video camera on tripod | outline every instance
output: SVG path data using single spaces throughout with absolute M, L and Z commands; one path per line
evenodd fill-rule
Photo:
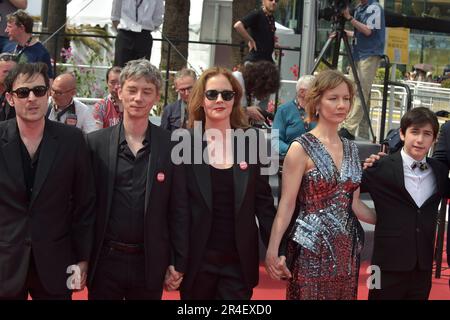
M 335 22 L 343 18 L 342 13 L 343 10 L 350 6 L 350 0 L 323 0 L 319 1 L 319 19 L 322 19 Z

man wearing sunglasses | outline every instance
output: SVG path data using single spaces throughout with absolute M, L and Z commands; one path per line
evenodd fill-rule
M 77 129 L 47 120 L 45 116 L 47 108 L 49 80 L 45 63 L 20 64 L 10 72 L 6 80 L 6 98 L 16 111 L 16 118 L 0 123 L 0 198 L 0 299 L 11 299 L 26 300 L 29 294 L 33 299 L 70 300 L 72 290 L 83 289 L 86 283 L 88 262 L 93 240 L 93 226 L 95 198 L 93 177 L 87 147 L 82 133 Z
M 182 69 L 176 74 L 174 82 L 176 92 L 179 94 L 179 99 L 175 102 L 164 107 L 163 113 L 161 119 L 161 127 L 169 131 L 173 131 L 179 128 L 186 128 L 186 124 L 188 119 L 188 112 L 187 107 L 190 95 L 191 92 L 196 80 L 196 75 L 194 70 L 188 69 Z
M 275 45 L 275 33 L 276 29 L 275 24 L 275 20 L 273 15 L 276 9 L 278 0 L 262 0 L 262 8 L 253 11 L 243 18 L 235 23 L 234 26 L 235 30 L 248 42 L 249 53 L 245 59 L 245 61 L 249 61 L 253 62 L 263 60 L 273 62 L 272 56 Z
M 0 121 L 8 120 L 15 117 L 15 113 L 14 108 L 11 107 L 7 101 L 5 94 L 6 89 L 4 84 L 6 77 L 12 69 L 16 66 L 16 62 L 14 56 L 8 53 L 2 53 L 0 56 Z

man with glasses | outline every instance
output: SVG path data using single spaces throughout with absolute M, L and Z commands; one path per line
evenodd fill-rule
M 0 0 L 0 53 L 2 53 L 4 48 L 6 44 L 10 43 L 8 39 L 8 35 L 5 31 L 6 27 L 6 16 L 11 13 L 15 12 L 16 10 L 21 9 L 25 10 L 27 7 L 27 0 Z
M 0 300 L 11 299 L 26 300 L 30 294 L 33 299 L 70 300 L 72 290 L 84 288 L 87 276 L 88 261 L 93 241 L 93 230 L 95 197 L 93 176 L 85 139 L 79 130 L 50 121 L 45 118 L 47 108 L 49 81 L 46 64 L 40 63 L 34 64 L 20 64 L 12 70 L 6 80 L 6 98 L 16 111 L 16 118 L 0 123 L 0 219 Z
M 79 128 L 86 134 L 98 129 L 93 116 L 92 112 L 89 107 L 74 98 L 76 94 L 76 80 L 73 74 L 65 73 L 56 77 L 51 86 L 51 100 L 49 104 L 48 117 L 51 120 L 56 121 L 70 125 L 73 125 Z
M 107 70 L 106 77 L 107 86 L 109 95 L 94 105 L 93 116 L 99 129 L 113 126 L 117 124 L 122 120 L 123 116 L 123 106 L 118 96 L 118 89 L 120 88 L 120 84 L 119 80 L 121 69 L 120 67 L 114 66 Z
M 16 65 L 15 56 L 8 53 L 2 53 L 0 56 L 0 121 L 8 120 L 15 117 L 15 113 L 14 108 L 11 107 L 7 101 L 5 94 L 6 88 L 4 84 L 6 78 L 9 73 Z
M 234 24 L 235 29 L 248 43 L 249 53 L 245 59 L 245 61 L 249 61 L 254 62 L 262 60 L 273 62 L 272 56 L 276 42 L 275 39 L 275 33 L 276 29 L 275 24 L 275 20 L 273 15 L 276 9 L 278 0 L 262 0 L 262 6 L 260 9 L 252 11 L 252 12 Z
M 17 11 L 7 16 L 7 24 L 6 31 L 9 36 L 9 40 L 13 42 L 6 45 L 3 51 L 11 53 L 17 56 L 17 61 L 20 63 L 42 62 L 47 64 L 49 78 L 53 78 L 53 71 L 49 53 L 42 43 L 32 37 L 33 26 L 34 22 L 32 17 L 22 10 L 17 10 Z
M 196 80 L 196 75 L 194 70 L 188 69 L 182 69 L 176 74 L 174 82 L 175 88 L 179 95 L 179 99 L 175 102 L 164 107 L 164 108 L 161 120 L 161 127 L 167 130 L 172 131 L 179 128 L 186 128 L 186 124 L 188 119 L 188 112 L 187 107 L 190 95 L 191 92 Z

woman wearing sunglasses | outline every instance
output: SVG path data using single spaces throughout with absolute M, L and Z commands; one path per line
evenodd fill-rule
M 240 85 L 230 72 L 224 68 L 215 67 L 205 71 L 195 85 L 189 103 L 189 122 L 190 132 L 194 137 L 193 141 L 198 140 L 197 134 L 204 138 L 201 150 L 193 148 L 192 154 L 200 152 L 202 160 L 187 165 L 188 188 L 191 210 L 190 245 L 188 270 L 181 285 L 181 299 L 237 299 L 242 300 L 251 299 L 253 288 L 258 284 L 259 261 L 259 248 L 258 223 L 263 241 L 267 244 L 272 223 L 275 213 L 274 202 L 268 180 L 268 176 L 261 175 L 261 164 L 257 161 L 251 161 L 249 155 L 255 156 L 250 147 L 258 145 L 256 129 L 248 129 L 246 117 L 240 104 L 242 93 Z M 246 134 L 253 137 L 240 144 L 236 138 L 240 134 Z

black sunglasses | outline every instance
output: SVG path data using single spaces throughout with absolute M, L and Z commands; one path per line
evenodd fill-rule
M 230 101 L 234 98 L 235 94 L 235 92 L 234 91 L 226 90 L 222 91 L 212 90 L 208 90 L 206 91 L 205 92 L 205 97 L 209 100 L 214 101 L 212 100 L 217 100 L 219 94 L 221 95 L 223 100 L 226 101 Z
M 28 98 L 31 90 L 36 97 L 41 97 L 45 96 L 48 90 L 49 89 L 45 86 L 36 86 L 32 88 L 24 87 L 19 88 L 13 91 L 11 91 L 11 93 L 15 93 L 17 96 L 17 97 L 22 99 L 24 98 Z

